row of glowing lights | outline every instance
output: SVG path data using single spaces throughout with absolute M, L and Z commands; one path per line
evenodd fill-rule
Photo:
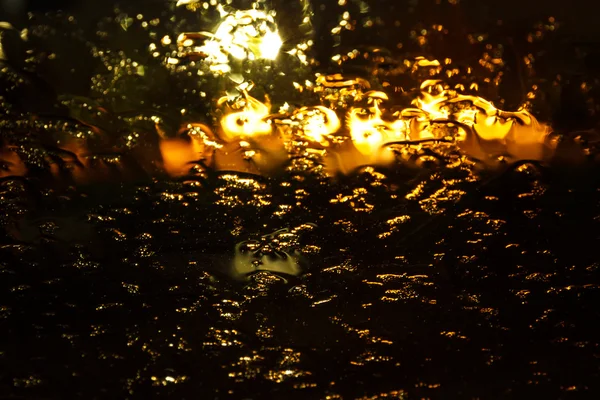
M 384 108 L 388 97 L 385 93 L 377 91 L 362 92 L 369 84 L 360 79 L 341 79 L 328 86 L 326 76 L 316 79 L 323 84 L 309 89 L 334 92 L 333 97 L 351 93 L 355 100 L 367 102 L 367 107 L 352 107 L 347 111 L 344 122 L 333 109 L 321 105 L 290 110 L 287 104 L 273 115 L 268 99 L 263 103 L 250 95 L 251 84 L 244 82 L 237 88 L 240 94 L 237 98 L 223 97 L 216 102 L 225 109 L 216 134 L 207 126 L 189 126 L 192 139 L 186 146 L 181 140 L 165 139 L 160 145 L 167 170 L 174 174 L 182 169 L 176 161 L 200 155 L 205 158 L 208 146 L 214 152 L 223 152 L 231 156 L 236 149 L 222 143 L 237 143 L 247 161 L 265 165 L 281 158 L 273 156 L 285 147 L 283 142 L 299 138 L 327 151 L 345 155 L 345 158 L 355 158 L 354 163 L 378 164 L 393 160 L 388 145 L 445 140 L 432 127 L 437 123 L 444 123 L 460 132 L 452 138 L 460 142 L 465 153 L 481 159 L 489 155 L 508 155 L 514 159 L 539 159 L 543 156 L 546 139 L 550 131 L 548 126 L 538 123 L 528 111 L 506 112 L 497 109 L 489 102 L 479 97 L 462 95 L 450 90 L 440 81 L 425 81 L 421 87 L 421 96 L 413 101 L 414 107 L 390 115 Z M 180 46 L 191 50 L 187 53 L 202 57 L 215 73 L 231 73 L 230 60 L 276 59 L 283 45 L 272 13 L 260 10 L 226 11 L 219 7 L 222 20 L 214 33 L 199 32 L 181 34 L 178 40 Z M 349 135 L 352 151 L 348 151 L 348 146 L 331 146 L 340 133 Z M 421 67 L 439 67 L 439 61 L 419 60 Z M 464 104 L 458 111 L 452 111 L 454 104 Z M 301 85 L 294 83 L 296 89 L 305 90 Z M 181 157 L 186 151 L 189 157 Z M 203 40 L 197 45 L 198 38 Z
M 185 174 L 186 167 L 195 158 L 211 159 L 216 169 L 239 169 L 243 159 L 260 169 L 267 170 L 286 158 L 280 155 L 286 150 L 285 143 L 302 143 L 301 149 L 322 150 L 322 162 L 332 170 L 350 170 L 355 166 L 367 164 L 376 165 L 389 164 L 395 160 L 391 145 L 422 145 L 427 142 L 451 141 L 456 143 L 466 155 L 482 160 L 497 161 L 497 155 L 506 156 L 510 162 L 526 159 L 541 160 L 548 145 L 549 126 L 538 123 L 528 111 L 506 112 L 497 109 L 490 103 L 479 97 L 458 94 L 445 88 L 441 81 L 425 81 L 422 86 L 421 96 L 413 102 L 414 106 L 391 114 L 384 107 L 389 96 L 379 91 L 362 92 L 359 88 L 355 88 L 356 99 L 366 103 L 366 107 L 350 107 L 341 119 L 333 109 L 320 105 L 290 110 L 286 103 L 277 113 L 272 113 L 269 101 L 262 102 L 250 95 L 247 88 L 241 88 L 239 97 L 233 100 L 224 96 L 217 102 L 225 109 L 216 133 L 206 125 L 188 125 L 191 140 L 165 138 L 161 143 L 161 150 L 166 170 L 173 175 Z M 441 124 L 442 130 L 434 129 Z M 460 103 L 463 107 L 452 107 Z M 223 162 L 228 157 L 229 164 Z M 331 164 L 335 160 L 338 165 Z
M 324 100 L 350 96 L 355 101 L 362 102 L 365 107 L 350 107 L 342 117 L 331 108 L 321 105 L 292 109 L 286 104 L 277 113 L 273 113 L 268 98 L 263 102 L 249 95 L 253 85 L 243 80 L 237 88 L 239 95 L 235 97 L 226 96 L 217 100 L 217 105 L 223 108 L 223 116 L 216 131 L 203 124 L 188 124 L 179 131 L 188 134 L 186 139 L 161 137 L 160 148 L 164 170 L 173 177 L 190 173 L 190 165 L 200 160 L 206 165 L 219 170 L 237 170 L 263 172 L 279 168 L 289 161 L 290 142 L 305 142 L 304 149 L 320 151 L 321 161 L 332 171 L 345 171 L 359 165 L 379 165 L 395 161 L 390 144 L 413 144 L 449 140 L 456 142 L 465 154 L 480 159 L 497 159 L 498 155 L 506 156 L 510 160 L 543 159 L 548 142 L 549 126 L 538 123 L 528 111 L 506 112 L 497 109 L 489 102 L 479 97 L 462 95 L 450 90 L 440 81 L 424 81 L 421 87 L 421 95 L 412 102 L 414 107 L 391 113 L 386 109 L 387 95 L 379 91 L 370 91 L 368 82 L 361 79 L 347 79 L 337 75 L 333 81 L 324 76 L 318 76 L 316 84 L 305 87 L 325 94 Z M 282 45 L 273 14 L 262 10 L 226 11 L 220 7 L 222 21 L 213 33 L 199 32 L 181 34 L 178 41 L 181 46 L 191 48 L 191 52 L 198 55 L 218 74 L 226 74 L 231 71 L 229 65 L 233 59 L 277 59 Z M 75 146 L 70 146 L 80 165 L 86 166 L 85 152 Z M 422 67 L 435 67 L 441 65 L 436 61 L 419 60 Z M 440 124 L 452 129 L 435 130 Z

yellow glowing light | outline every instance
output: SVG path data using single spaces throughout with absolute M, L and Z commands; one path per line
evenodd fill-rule
M 216 149 L 220 149 L 222 145 L 214 141 L 214 135 L 209 127 L 200 123 L 192 123 L 181 127 L 179 133 L 181 137 L 175 138 L 167 138 L 163 136 L 159 144 L 159 147 L 163 161 L 162 165 L 165 171 L 172 176 L 182 176 L 188 174 L 193 166 L 200 161 L 207 161 Z M 184 139 L 184 132 L 188 137 Z
M 221 125 L 224 136 L 229 140 L 233 140 L 243 137 L 271 134 L 272 130 L 272 126 L 270 122 L 264 119 L 270 114 L 270 104 L 263 103 L 249 95 L 247 90 L 242 90 L 242 96 L 230 107 L 232 112 L 225 115 L 221 121 Z M 218 101 L 219 105 L 227 101 L 228 97 L 223 97 Z
M 170 176 L 182 176 L 187 174 L 191 168 L 191 163 L 198 160 L 201 156 L 196 147 L 194 142 L 189 142 L 182 139 L 165 139 L 160 142 L 160 151 L 162 156 L 164 169 Z
M 323 106 L 317 106 L 315 107 L 304 107 L 296 111 L 292 117 L 293 121 L 297 122 L 300 129 L 300 134 L 309 140 L 313 142 L 319 143 L 325 146 L 329 145 L 327 138 L 330 135 L 338 131 L 341 127 L 341 123 L 336 113 L 332 110 Z
M 311 90 L 319 94 L 323 102 L 329 101 L 330 106 L 320 105 L 292 110 L 288 103 L 280 107 L 278 116 L 270 115 L 271 105 L 268 100 L 264 103 L 249 95 L 250 86 L 237 73 L 230 78 L 240 85 L 238 98 L 223 97 L 218 101 L 219 105 L 227 103 L 228 107 L 220 121 L 222 137 L 232 145 L 238 142 L 244 159 L 262 167 L 285 162 L 286 157 L 281 153 L 288 141 L 297 138 L 326 147 L 327 159 L 347 171 L 358 165 L 381 165 L 395 160 L 390 146 L 413 145 L 435 141 L 454 142 L 465 155 L 486 163 L 494 163 L 501 159 L 511 161 L 544 159 L 553 145 L 548 139 L 551 131 L 547 125 L 539 123 L 528 111 L 507 112 L 498 109 L 490 102 L 478 96 L 461 94 L 441 80 L 430 79 L 422 82 L 419 96 L 412 101 L 413 107 L 403 109 L 392 114 L 381 105 L 390 100 L 385 92 L 371 91 L 369 81 L 341 74 L 325 75 L 316 74 L 316 84 L 306 81 L 305 87 L 294 81 L 294 87 L 300 91 Z M 277 56 L 282 43 L 269 16 L 256 10 L 227 14 L 218 30 L 203 46 L 203 51 L 219 55 L 221 64 L 212 67 L 226 69 L 228 58 L 257 58 L 272 59 Z M 333 143 L 340 144 L 340 136 L 331 136 L 341 129 L 341 122 L 335 110 L 346 108 L 347 131 L 350 137 L 347 146 L 329 146 Z M 440 68 L 440 62 L 421 58 L 408 65 L 429 68 Z M 175 153 L 192 152 L 189 145 L 184 151 L 182 143 L 172 143 Z M 365 107 L 351 107 L 352 102 L 366 101 L 370 104 Z M 275 123 L 282 135 L 272 135 Z M 228 165 L 237 166 L 240 162 L 227 160 Z M 252 144 L 242 145 L 246 140 Z
M 268 31 L 264 36 L 261 41 L 259 46 L 260 50 L 260 58 L 271 60 L 275 60 L 276 59 L 283 44 L 282 40 L 277 32 Z
M 229 62 L 230 57 L 239 60 L 256 60 L 260 59 L 275 60 L 279 53 L 283 44 L 273 17 L 269 12 L 255 9 L 249 10 L 238 10 L 227 13 L 221 5 L 219 9 L 222 19 L 214 33 L 204 32 L 181 34 L 178 40 L 179 46 L 191 48 L 190 55 L 201 55 L 213 71 L 225 73 L 230 71 Z M 194 39 L 202 37 L 205 39 L 202 45 L 196 47 Z
M 352 109 L 349 114 L 349 124 L 351 136 L 354 145 L 361 153 L 366 155 L 375 153 L 384 143 L 386 135 L 383 131 L 386 129 L 385 124 L 378 115 L 369 113 L 359 109 Z
M 375 156 L 379 153 L 382 146 L 387 142 L 399 139 L 399 135 L 404 133 L 403 125 L 395 122 L 385 121 L 382 117 L 383 113 L 380 107 L 380 103 L 384 100 L 388 100 L 386 93 L 373 91 L 365 94 L 373 106 L 367 109 L 352 108 L 348 115 L 348 125 L 353 143 L 357 150 L 364 155 L 371 155 Z
M 551 132 L 550 127 L 540 123 L 527 111 L 508 112 L 497 109 L 492 103 L 478 96 L 464 95 L 448 89 L 441 81 L 429 80 L 421 84 L 421 95 L 413 103 L 417 108 L 406 109 L 396 114 L 401 122 L 403 120 L 408 122 L 410 140 L 421 140 L 428 139 L 439 140 L 444 139 L 434 135 L 429 129 L 432 123 L 458 124 L 462 133 L 454 138 L 466 154 L 482 161 L 493 160 L 500 156 L 512 161 L 525 160 L 541 160 L 548 148 L 547 139 Z

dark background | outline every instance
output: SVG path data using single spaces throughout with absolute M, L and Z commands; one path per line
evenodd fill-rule
M 282 186 L 279 178 L 250 188 L 215 177 L 204 187 L 162 180 L 133 184 L 57 190 L 36 186 L 34 179 L 10 178 L 0 182 L 0 223 L 14 217 L 20 223 L 14 229 L 25 243 L 0 236 L 0 398 L 54 399 L 175 398 L 305 399 L 310 398 L 400 398 L 504 398 L 598 398 L 600 270 L 597 253 L 600 194 L 597 167 L 586 175 L 528 165 L 473 180 L 470 168 L 441 167 L 436 169 L 385 171 L 385 180 L 370 172 L 324 184 L 309 179 Z M 305 240 L 310 247 L 323 247 L 308 267 L 308 273 L 288 283 L 260 274 L 247 283 L 233 283 L 214 272 L 238 241 L 317 220 L 319 228 Z M 571 43 L 587 43 L 588 49 L 596 49 L 598 6 L 583 1 L 464 1 L 455 10 L 467 31 L 494 26 L 502 18 L 507 34 L 522 38 L 531 22 L 553 16 L 564 23 L 561 33 Z M 112 2 L 0 0 L 0 20 L 10 20 L 18 28 L 25 25 L 27 11 L 43 12 L 62 8 L 95 33 L 95 20 L 111 15 Z M 373 14 L 410 23 L 443 18 L 434 1 L 371 0 Z M 87 50 L 52 34 L 47 40 L 84 77 L 93 76 L 95 63 Z M 86 95 L 90 80 L 81 78 L 76 86 L 70 70 L 45 62 L 37 71 L 64 92 Z M 178 85 L 148 85 L 148 91 L 129 92 L 159 104 L 166 98 L 164 109 L 178 111 L 187 99 Z M 573 130 L 579 97 L 563 89 L 561 108 L 565 124 Z M 315 13 L 317 36 L 327 36 L 338 15 L 328 10 Z M 146 15 L 164 6 L 166 0 L 131 0 L 126 7 Z M 100 45 L 133 53 L 132 31 Z M 38 84 L 16 94 L 26 110 L 41 96 Z M 358 205 L 374 204 L 372 212 L 360 214 L 339 198 L 353 195 Z M 410 221 L 392 232 L 388 220 L 410 215 Z M 281 218 L 273 216 L 279 204 L 290 204 L 291 212 Z M 360 42 L 405 39 L 379 36 L 379 30 Z M 178 385 L 167 384 L 166 377 L 188 377 Z M 325 58 L 336 50 L 318 41 Z M 253 205 L 271 195 L 272 207 Z M 337 5 L 337 0 L 313 0 L 317 4 Z M 457 200 L 449 194 L 459 190 L 466 194 Z M 420 2 L 419 12 L 409 12 Z M 299 376 L 288 378 L 289 369 Z
M 564 30 L 578 40 L 593 41 L 600 40 L 600 31 L 598 27 L 597 19 L 600 12 L 600 3 L 583 0 L 562 1 L 556 0 L 529 0 L 525 1 L 513 0 L 493 1 L 461 0 L 460 5 L 463 12 L 467 12 L 481 21 L 487 19 L 491 21 L 501 19 L 509 22 L 538 17 L 552 16 L 565 23 Z M 115 2 L 110 1 L 102 2 L 94 2 L 78 0 L 0 0 L 0 14 L 3 20 L 22 21 L 26 18 L 27 12 L 43 12 L 59 10 L 70 12 L 77 12 L 78 16 L 88 15 L 91 19 L 95 15 L 105 15 L 106 10 L 110 9 Z M 384 9 L 389 8 L 398 8 L 398 14 L 401 9 L 420 3 L 419 1 L 395 0 L 380 0 L 366 2 L 372 6 Z M 133 5 L 137 4 L 146 6 L 150 3 L 164 3 L 169 0 L 129 0 L 120 4 Z

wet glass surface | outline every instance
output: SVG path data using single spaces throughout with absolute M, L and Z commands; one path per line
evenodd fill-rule
M 464 1 L 302 1 L 156 2 L 115 6 L 63 4 L 64 13 L 32 3 L 29 18 L 21 18 L 15 3 L 0 29 L 0 398 L 180 398 L 241 399 L 596 398 L 599 393 L 599 340 L 600 262 L 597 255 L 600 206 L 597 126 L 599 71 L 593 43 L 579 40 L 567 24 L 544 10 L 523 11 L 523 19 L 510 18 L 507 11 Z

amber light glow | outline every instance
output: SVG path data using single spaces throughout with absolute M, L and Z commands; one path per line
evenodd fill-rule
M 215 103 L 223 111 L 216 132 L 217 141 L 226 147 L 214 150 L 211 166 L 218 169 L 267 170 L 283 164 L 309 148 L 320 149 L 319 159 L 331 173 L 352 171 L 356 166 L 390 164 L 395 161 L 394 148 L 415 146 L 435 146 L 436 142 L 454 143 L 464 154 L 489 166 L 503 160 L 510 162 L 528 159 L 542 160 L 551 146 L 547 140 L 551 128 L 540 123 L 527 111 L 504 112 L 481 97 L 462 94 L 441 80 L 427 79 L 422 82 L 419 95 L 412 101 L 412 107 L 394 111 L 387 92 L 371 90 L 371 84 L 365 78 L 348 76 L 339 73 L 328 75 L 317 74 L 313 83 L 307 80 L 305 85 L 293 82 L 293 87 L 301 92 L 313 91 L 322 103 L 292 107 L 285 103 L 274 115 L 269 97 L 261 101 L 251 95 L 253 84 L 231 69 L 232 60 L 276 59 L 282 44 L 272 11 L 263 10 L 228 10 L 218 5 L 221 21 L 213 33 L 200 32 L 181 34 L 178 41 L 181 48 L 189 49 L 188 55 L 200 56 L 216 73 L 231 74 L 231 80 L 237 82 L 237 95 L 222 96 Z M 195 146 L 193 140 L 162 143 L 161 147 L 168 173 L 179 171 L 193 159 L 207 159 L 205 146 Z M 412 71 L 426 69 L 438 74 L 442 71 L 442 62 L 416 57 L 412 63 Z
M 542 160 L 550 145 L 546 140 L 551 131 L 547 125 L 539 123 L 528 111 L 506 112 L 495 108 L 493 104 L 477 96 L 463 95 L 448 89 L 440 81 L 427 81 L 422 85 L 420 96 L 413 101 L 414 107 L 392 113 L 385 108 L 389 99 L 386 93 L 378 91 L 356 92 L 354 101 L 366 103 L 364 107 L 352 106 L 345 110 L 345 124 L 342 124 L 339 112 L 323 105 L 293 109 L 284 106 L 276 116 L 270 115 L 271 107 L 270 101 L 261 102 L 249 94 L 248 89 L 241 89 L 241 94 L 236 98 L 222 97 L 216 102 L 226 109 L 220 123 L 222 140 L 229 143 L 241 143 L 247 161 L 252 161 L 263 143 L 270 143 L 271 147 L 281 149 L 287 142 L 301 140 L 311 143 L 313 147 L 324 147 L 328 153 L 325 158 L 335 160 L 333 170 L 346 171 L 358 165 L 376 165 L 393 163 L 394 157 L 391 148 L 395 146 L 422 146 L 429 142 L 454 142 L 466 154 L 490 166 L 503 159 L 512 162 L 522 160 Z M 281 143 L 281 147 L 273 146 L 274 141 Z
M 350 172 L 359 166 L 391 165 L 405 160 L 397 155 L 408 149 L 434 148 L 441 142 L 452 145 L 464 155 L 486 166 L 495 166 L 499 163 L 527 160 L 544 161 L 553 154 L 555 144 L 550 140 L 551 128 L 540 122 L 524 107 L 514 112 L 502 111 L 482 97 L 464 93 L 462 85 L 451 86 L 444 81 L 432 78 L 442 75 L 442 63 L 420 57 L 405 61 L 412 73 L 424 68 L 424 79 L 410 107 L 399 109 L 390 100 L 395 89 L 388 82 L 379 90 L 372 90 L 373 84 L 364 78 L 337 73 L 327 75 L 317 74 L 303 83 L 290 82 L 289 90 L 299 92 L 311 99 L 309 104 L 292 105 L 284 103 L 271 104 L 268 85 L 262 87 L 266 93 L 262 101 L 252 95 L 255 86 L 246 76 L 257 66 L 275 74 L 276 63 L 267 65 L 255 62 L 262 60 L 276 60 L 283 45 L 275 21 L 275 13 L 268 10 L 236 10 L 217 5 L 221 19 L 212 32 L 187 32 L 179 35 L 177 57 L 168 57 L 167 64 L 175 64 L 183 57 L 191 57 L 209 66 L 217 80 L 221 78 L 223 91 L 213 104 L 218 111 L 218 119 L 211 121 L 188 121 L 176 132 L 165 132 L 155 120 L 158 139 L 158 152 L 163 160 L 150 160 L 151 167 L 159 166 L 167 175 L 180 177 L 206 169 L 237 171 L 266 174 L 290 168 L 291 163 L 301 170 L 309 170 L 299 159 L 322 165 L 331 174 Z M 121 164 L 109 156 L 96 157 L 87 148 L 85 141 L 64 141 L 56 145 L 66 151 L 59 155 L 61 162 L 51 162 L 51 172 L 58 176 L 65 164 L 76 182 L 83 182 L 109 176 Z M 27 166 L 13 148 L 5 145 L 0 154 L 3 176 L 27 174 Z M 227 89 L 233 82 L 237 87 Z M 181 6 L 191 2 L 180 1 Z
M 266 119 L 270 112 L 271 107 L 268 100 L 264 103 L 256 99 L 249 95 L 248 90 L 246 87 L 240 89 L 242 94 L 232 100 L 227 96 L 220 98 L 217 103 L 220 105 L 226 105 L 225 115 L 221 120 L 221 127 L 225 140 L 233 140 L 250 136 L 265 135 L 270 134 L 273 128 L 270 122 Z
M 543 160 L 551 146 L 547 139 L 551 131 L 547 125 L 540 123 L 527 111 L 507 112 L 497 109 L 489 102 L 479 97 L 462 95 L 442 87 L 437 94 L 430 93 L 430 83 L 423 85 L 421 96 L 413 101 L 415 108 L 409 108 L 390 114 L 383 107 L 388 98 L 385 93 L 372 91 L 359 94 L 357 100 L 367 102 L 367 107 L 349 107 L 345 116 L 346 124 L 342 124 L 336 111 L 322 105 L 289 110 L 274 117 L 270 114 L 271 106 L 268 102 L 261 102 L 250 95 L 245 88 L 237 98 L 222 97 L 216 102 L 225 109 L 220 124 L 221 145 L 214 141 L 207 147 L 207 136 L 196 136 L 190 140 L 167 140 L 160 142 L 166 173 L 180 176 L 189 164 L 201 159 L 214 158 L 213 166 L 219 169 L 236 169 L 248 171 L 260 164 L 263 171 L 285 163 L 288 156 L 283 150 L 290 141 L 302 140 L 327 151 L 328 168 L 333 172 L 348 171 L 359 165 L 380 165 L 394 162 L 392 147 L 397 146 L 422 146 L 429 142 L 454 142 L 465 154 L 487 165 L 494 165 L 497 161 Z

